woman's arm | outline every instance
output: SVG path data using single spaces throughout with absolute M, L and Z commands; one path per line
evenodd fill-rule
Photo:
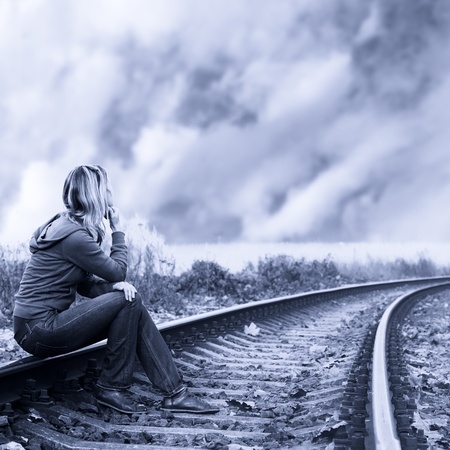
M 99 245 L 85 229 L 82 228 L 66 238 L 62 243 L 62 250 L 66 259 L 87 272 L 95 275 L 109 282 L 120 282 L 125 280 L 127 272 L 127 247 L 125 243 L 125 236 L 123 232 L 112 232 L 112 244 L 109 256 L 103 251 Z
M 119 291 L 123 291 L 127 301 L 133 301 L 137 292 L 136 288 L 130 283 L 124 281 L 115 283 L 108 282 L 98 278 L 90 274 L 83 282 L 78 284 L 77 292 L 81 295 L 85 297 L 92 298 L 108 293 L 114 290 Z
M 118 283 L 106 281 L 96 276 L 89 274 L 86 279 L 79 283 L 77 288 L 77 292 L 84 297 L 90 298 L 94 298 L 101 295 L 108 293 L 114 290 L 114 285 Z

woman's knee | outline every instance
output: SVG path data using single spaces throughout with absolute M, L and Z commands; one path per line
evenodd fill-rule
M 134 309 L 132 310 L 136 311 L 136 315 L 140 315 L 140 312 L 142 308 L 142 298 L 139 293 L 136 293 L 134 298 L 130 301 L 126 301 L 127 305 L 125 306 L 128 308 Z
M 137 292 L 135 294 L 134 298 L 131 300 L 127 300 L 123 291 L 118 291 L 121 297 L 121 300 L 124 301 L 125 306 L 132 307 L 137 307 L 139 308 L 142 304 L 142 299 L 141 295 Z
M 142 305 L 142 298 L 138 291 L 137 291 L 133 300 L 133 304 L 134 303 L 140 308 Z

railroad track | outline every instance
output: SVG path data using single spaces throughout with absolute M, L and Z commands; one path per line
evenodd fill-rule
M 190 389 L 221 409 L 216 415 L 174 414 L 159 410 L 160 395 L 151 386 L 137 363 L 132 394 L 149 405 L 149 412 L 142 415 L 124 415 L 98 405 L 91 393 L 91 388 L 99 374 L 104 342 L 67 355 L 43 360 L 31 357 L 0 367 L 0 442 L 15 441 L 28 449 L 48 448 L 93 449 L 131 449 L 149 448 L 165 450 L 206 448 L 236 450 L 280 448 L 321 449 L 428 449 L 426 433 L 411 425 L 415 406 L 402 356 L 401 324 L 412 305 L 431 292 L 450 288 L 448 277 L 360 285 L 261 301 L 170 322 L 159 327 Z M 383 357 L 385 347 L 390 352 Z

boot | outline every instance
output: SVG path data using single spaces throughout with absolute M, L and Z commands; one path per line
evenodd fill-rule
M 125 390 L 114 390 L 102 388 L 96 385 L 94 389 L 94 395 L 99 403 L 114 409 L 120 412 L 128 414 L 139 414 L 143 413 L 147 410 L 145 406 L 136 402 L 132 397 L 129 391 Z
M 161 409 L 167 411 L 185 413 L 198 413 L 200 414 L 217 413 L 220 409 L 212 407 L 209 404 L 188 392 L 187 387 L 181 391 L 169 397 L 164 397 L 162 401 Z

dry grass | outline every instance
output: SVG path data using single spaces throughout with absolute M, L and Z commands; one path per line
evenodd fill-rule
M 348 251 L 346 257 L 332 257 L 333 245 L 328 246 L 329 254 L 322 258 L 314 258 L 310 250 L 309 258 L 294 256 L 293 248 L 298 252 L 301 244 L 279 244 L 280 253 L 276 253 L 276 246 L 272 245 L 271 252 L 264 254 L 263 245 L 258 256 L 255 244 L 249 244 L 253 252 L 242 252 L 243 244 L 232 244 L 209 247 L 209 255 L 199 252 L 205 259 L 195 259 L 195 246 L 182 247 L 184 262 L 182 270 L 177 265 L 177 258 L 173 254 L 174 247 L 167 246 L 162 236 L 139 222 L 127 229 L 129 252 L 129 265 L 128 278 L 137 288 L 145 300 L 148 308 L 156 313 L 167 313 L 171 316 L 183 316 L 233 304 L 356 283 L 409 278 L 437 276 L 450 274 L 450 267 L 436 263 L 430 258 L 419 255 L 416 259 L 395 257 L 392 253 L 383 257 L 349 258 L 349 251 L 355 256 L 354 246 Z M 7 318 L 11 317 L 14 299 L 28 256 L 25 246 L 14 248 L 0 246 L 0 312 Z M 233 254 L 236 261 L 227 267 L 218 263 L 220 248 L 229 257 Z M 186 268 L 186 252 L 189 248 L 192 252 L 190 265 Z M 308 249 L 308 244 L 303 244 L 304 249 Z M 343 244 L 338 244 L 338 248 L 343 249 Z M 291 254 L 282 253 L 290 250 Z M 229 270 L 232 265 L 236 270 Z

